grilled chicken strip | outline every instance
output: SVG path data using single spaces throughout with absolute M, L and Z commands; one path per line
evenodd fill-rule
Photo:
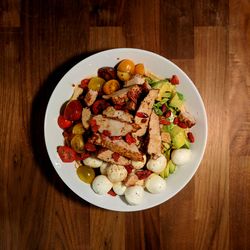
M 84 128 L 87 129 L 89 128 L 89 121 L 91 117 L 91 112 L 89 108 L 83 108 L 82 113 L 82 123 Z
M 144 99 L 138 109 L 136 115 L 134 119 L 135 123 L 139 125 L 140 127 L 141 128 L 134 133 L 132 134 L 135 136 L 142 136 L 146 133 L 149 121 L 150 115 L 151 115 L 154 102 L 158 95 L 159 90 L 155 89 L 151 89 L 148 94 Z
M 132 123 L 133 121 L 133 116 L 127 112 L 126 112 L 122 110 L 116 110 L 114 107 L 110 106 L 108 107 L 103 111 L 103 115 L 104 115 L 109 118 L 112 118 L 120 120 L 120 121 Z
M 136 75 L 132 78 L 129 80 L 125 82 L 124 86 L 126 87 L 134 85 L 141 85 L 145 82 L 145 78 L 138 74 Z
M 105 148 L 109 149 L 114 152 L 116 152 L 125 157 L 132 160 L 137 161 L 143 161 L 143 154 L 139 151 L 138 147 L 134 144 L 130 144 L 130 145 L 123 140 L 122 139 L 116 140 L 112 140 L 108 137 L 106 136 L 102 136 L 99 134 L 94 134 L 94 136 L 89 140 L 93 143 L 97 145 L 100 145 Z
M 148 150 L 148 154 L 152 156 L 152 158 L 158 158 L 158 157 L 161 153 L 161 137 L 160 130 L 159 119 L 158 114 L 157 116 L 153 110 L 150 117 L 149 126 L 149 137 Z
M 88 107 L 90 107 L 95 101 L 98 95 L 98 91 L 93 90 L 89 89 L 84 99 L 85 102 Z
M 131 164 L 131 160 L 128 159 L 122 156 L 119 156 L 119 157 L 116 161 L 113 156 L 114 152 L 108 149 L 102 148 L 104 149 L 99 150 L 99 152 L 97 154 L 97 158 L 98 158 L 106 162 L 112 163 L 114 164 L 123 165 L 123 166 Z
M 102 133 L 105 131 L 109 133 L 109 136 L 124 136 L 128 134 L 129 133 L 137 131 L 140 127 L 136 124 L 134 123 L 130 123 L 117 120 L 105 117 L 102 115 L 97 115 L 93 117 L 93 120 L 95 120 L 97 127 L 98 125 L 98 130 L 101 134 Z
M 123 88 L 109 95 L 102 95 L 103 99 L 109 99 L 111 98 L 113 103 L 116 105 L 124 105 L 128 99 L 127 92 L 128 94 L 128 91 L 132 88 L 130 87 L 126 88 Z

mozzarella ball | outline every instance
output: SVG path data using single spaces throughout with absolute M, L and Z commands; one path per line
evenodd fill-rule
M 140 186 L 134 185 L 136 186 L 131 186 L 126 188 L 125 195 L 125 197 L 127 201 L 130 205 L 136 205 L 140 204 L 143 200 L 144 196 L 144 190 L 142 186 Z
M 121 165 L 120 165 L 113 164 L 108 167 L 107 168 L 107 175 L 110 181 L 114 183 L 116 182 L 123 181 L 127 176 L 127 171 L 125 167 Z
M 155 194 L 155 193 L 159 193 L 166 189 L 166 181 L 158 175 L 154 173 L 152 174 L 146 179 L 145 184 L 146 187 L 149 192 Z
M 84 165 L 94 168 L 98 168 L 102 165 L 103 161 L 93 157 L 89 157 L 84 160 L 83 161 Z
M 132 159 L 131 163 L 134 168 L 135 169 L 139 169 L 143 168 L 144 164 L 145 165 L 147 158 L 146 160 L 146 155 L 143 155 L 143 161 L 133 161 Z
M 96 177 L 95 178 L 92 183 L 92 187 L 95 192 L 100 195 L 107 194 L 111 189 L 113 185 L 108 178 L 104 175 L 99 175 Z
M 171 155 L 171 160 L 172 160 L 174 164 L 179 165 L 183 165 L 189 162 L 189 161 L 191 157 L 191 150 L 187 149 L 176 149 L 175 151 L 174 149 Z
M 124 194 L 126 190 L 126 186 L 121 182 L 117 182 L 113 184 L 113 188 L 114 192 L 118 195 L 124 195 Z
M 164 170 L 167 164 L 167 161 L 166 157 L 162 154 L 156 159 L 150 159 L 147 164 L 147 169 L 151 170 L 153 172 L 159 174 Z
M 102 175 L 107 175 L 107 171 L 108 163 L 107 162 L 103 162 L 100 167 L 100 171 Z

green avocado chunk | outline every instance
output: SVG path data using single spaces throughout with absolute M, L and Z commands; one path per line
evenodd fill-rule
M 169 106 L 180 109 L 183 104 L 183 100 L 180 99 L 178 94 L 176 92 L 170 101 Z

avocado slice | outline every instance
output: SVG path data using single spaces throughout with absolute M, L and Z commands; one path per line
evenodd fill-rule
M 176 92 L 170 101 L 169 106 L 180 109 L 183 104 L 183 100 L 180 99 L 178 94 Z
M 170 133 L 173 146 L 173 148 L 174 148 L 178 149 L 183 147 L 188 148 L 190 148 L 190 144 L 187 137 L 184 129 L 179 127 L 180 126 L 175 126 L 171 129 Z
M 171 174 L 175 171 L 176 167 L 176 166 L 171 160 L 168 162 L 169 166 L 169 173 Z

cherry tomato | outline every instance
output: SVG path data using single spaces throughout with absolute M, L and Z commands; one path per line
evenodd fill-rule
M 134 62 L 128 59 L 125 59 L 121 61 L 118 66 L 117 70 L 121 72 L 129 72 L 127 73 L 133 74 L 134 72 L 135 66 Z
M 80 84 L 80 87 L 84 89 L 85 91 L 88 87 L 88 84 L 90 80 L 91 79 L 83 79 Z
M 100 100 L 96 100 L 92 106 L 93 115 L 94 114 L 96 115 L 102 112 L 104 110 L 109 106 L 109 102 L 108 104 L 105 100 L 101 99 Z
M 107 81 L 112 80 L 110 79 L 115 79 L 116 77 L 116 72 L 114 68 L 110 67 L 101 67 L 103 68 L 99 68 L 98 71 L 98 77 L 100 77 L 106 80 Z
M 61 115 L 59 116 L 57 121 L 60 128 L 65 129 L 70 127 L 71 125 L 72 127 L 72 121 L 65 119 L 64 116 Z
M 57 153 L 58 151 L 59 156 L 63 162 L 73 162 L 76 158 L 76 152 L 71 148 L 67 146 L 58 146 L 57 149 Z
M 145 71 L 144 64 L 140 63 L 135 65 L 134 74 L 144 75 L 145 73 Z
M 108 95 L 111 94 L 116 91 L 120 88 L 119 82 L 117 80 L 113 79 L 108 81 L 103 85 L 103 92 Z
M 97 77 L 92 77 L 89 82 L 88 84 L 88 88 L 95 91 L 100 91 L 105 81 L 103 78 Z
M 80 179 L 84 182 L 90 184 L 91 184 L 95 177 L 95 173 L 93 169 L 93 168 L 86 166 L 82 165 L 77 168 L 77 174 Z
M 82 110 L 83 108 L 80 102 L 81 101 L 75 100 L 73 100 L 69 102 L 66 106 L 64 112 L 64 118 L 71 121 L 75 121 L 80 119 L 82 115 Z
M 78 123 L 73 126 L 72 133 L 75 134 L 80 134 L 80 135 L 84 133 L 85 129 L 84 130 L 83 125 L 80 121 L 80 123 Z

